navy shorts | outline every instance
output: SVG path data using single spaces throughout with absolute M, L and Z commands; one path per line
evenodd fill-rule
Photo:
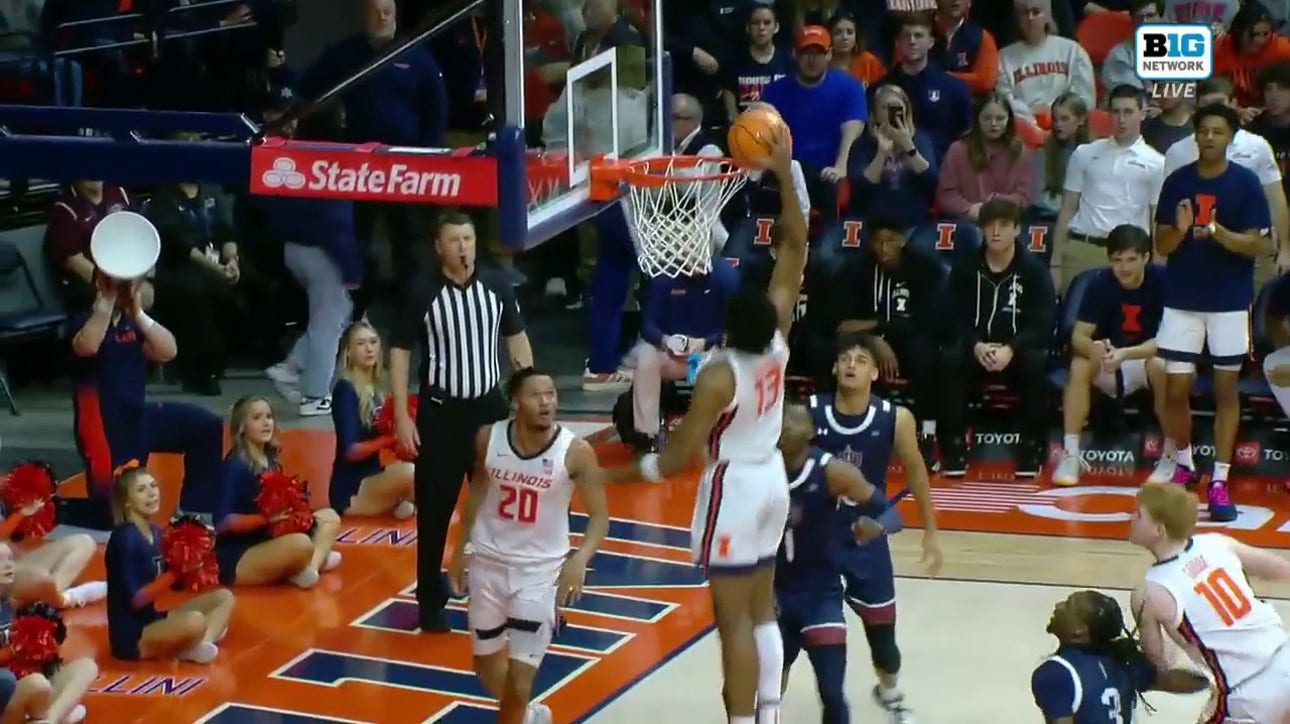
M 792 664 L 803 647 L 819 645 L 846 645 L 846 627 L 842 591 L 840 589 L 833 592 L 822 591 L 794 592 L 777 591 L 778 621 L 784 645 L 784 660 L 786 669 Z
M 846 554 L 843 572 L 846 600 L 866 624 L 885 624 L 894 622 L 896 611 L 894 572 L 888 538 L 882 537 L 863 545 L 853 545 Z

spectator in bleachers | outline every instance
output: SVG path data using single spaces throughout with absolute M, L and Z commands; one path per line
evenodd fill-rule
M 839 10 L 840 4 L 837 0 L 797 0 L 793 3 L 794 11 L 792 30 L 795 34 L 807 26 L 827 26 L 829 19 L 835 16 Z
M 775 42 L 780 26 L 772 5 L 759 5 L 752 8 L 746 26 L 747 43 L 723 62 L 722 69 L 725 80 L 721 92 L 722 104 L 728 120 L 732 120 L 740 112 L 747 110 L 749 104 L 759 101 L 765 87 L 771 83 L 796 72 L 796 63 L 790 51 Z
M 869 116 L 863 84 L 846 73 L 830 70 L 832 39 L 826 27 L 811 24 L 798 32 L 795 45 L 798 66 L 795 74 L 773 82 L 763 89 L 762 99 L 776 108 L 786 122 L 793 136 L 793 156 L 802 166 L 814 208 L 826 219 L 836 218 L 838 203 L 838 183 L 846 178 L 850 153 L 855 140 L 860 137 Z
M 941 406 L 937 431 L 941 455 L 941 474 L 953 477 L 965 475 L 967 459 L 966 440 L 969 391 L 986 376 L 1005 379 L 1017 396 L 1016 417 L 1021 437 L 1014 454 L 1017 477 L 1035 477 L 1047 457 L 1046 439 L 1048 404 L 1046 364 L 1052 336 L 1056 299 L 1051 279 L 1039 258 L 1029 253 L 1020 242 L 1021 209 L 1014 203 L 1000 198 L 986 202 L 978 215 L 985 242 L 979 254 L 961 254 L 950 271 L 948 306 L 954 316 L 950 340 L 940 353 Z
M 369 142 L 422 147 L 441 147 L 451 104 L 440 67 L 426 45 L 413 46 L 360 83 L 350 86 L 341 96 L 345 117 L 346 140 L 358 143 Z M 395 0 L 365 0 L 363 31 L 329 45 L 303 76 L 301 91 L 307 97 L 316 97 L 387 49 L 396 36 Z M 354 232 L 369 254 L 377 219 L 383 217 L 391 247 L 392 265 L 398 285 L 403 286 L 416 274 L 417 266 L 412 243 L 426 238 L 427 227 L 419 206 L 413 204 L 369 202 L 355 205 L 353 216 Z M 480 84 L 482 71 L 468 80 L 471 97 Z
M 897 55 L 901 59 L 877 85 L 895 84 L 903 90 L 932 147 L 933 156 L 927 158 L 939 165 L 952 142 L 968 131 L 972 123 L 972 100 L 967 84 L 930 61 L 930 54 L 934 41 L 932 20 L 928 14 L 911 14 L 900 18 L 896 40 Z
M 43 243 L 44 253 L 50 266 L 55 272 L 66 308 L 75 313 L 88 308 L 96 297 L 94 278 L 96 270 L 90 251 L 90 240 L 94 228 L 103 217 L 115 212 L 129 209 L 131 204 L 129 197 L 122 187 L 100 181 L 78 181 L 71 184 L 51 209 Z M 151 283 L 144 281 L 143 305 L 146 310 L 151 307 L 154 293 Z
M 936 20 L 936 42 L 930 54 L 933 62 L 956 77 L 965 82 L 973 96 L 984 94 L 995 89 L 998 75 L 998 48 L 994 36 L 969 17 L 972 4 L 971 0 L 938 0 Z
M 830 19 L 829 26 L 833 42 L 831 67 L 848 73 L 868 87 L 878 80 L 886 73 L 886 69 L 880 60 L 864 46 L 864 37 L 857 32 L 858 24 L 856 18 L 849 14 L 839 14 Z
M 1051 113 L 1051 104 L 1063 93 L 1076 92 L 1091 109 L 1097 102 L 1092 62 L 1087 52 L 1075 40 L 1053 34 L 1055 29 L 1051 14 L 1051 0 L 1014 0 L 1022 38 L 1000 50 L 999 64 L 998 91 L 1009 100 L 1018 117 L 1036 121 Z
M 617 0 L 587 0 L 581 9 L 585 23 L 585 29 L 577 38 L 572 47 L 573 62 L 577 63 L 587 60 L 610 48 L 619 48 L 627 46 L 646 48 L 647 44 L 643 35 L 631 23 L 619 13 Z
M 1101 72 L 1101 80 L 1104 88 L 1111 89 L 1123 85 L 1131 85 L 1145 90 L 1145 83 L 1137 76 L 1134 37 L 1131 35 L 1111 49 L 1102 63 Z M 1131 0 L 1129 11 L 1136 25 L 1162 22 L 1161 0 Z
M 1112 135 L 1078 147 L 1071 155 L 1063 187 L 1062 203 L 1055 226 L 1051 264 L 1060 289 L 1064 289 L 1073 277 L 1083 270 L 1102 267 L 1106 262 L 1107 237 L 1114 228 L 1127 224 L 1146 230 L 1151 229 L 1153 213 L 1163 180 L 1164 158 L 1147 144 L 1140 133 L 1145 101 L 1140 90 L 1131 86 L 1119 86 L 1109 94 L 1113 128 Z
M 854 147 L 849 176 L 851 191 L 848 207 L 848 216 L 866 218 L 876 209 L 885 215 L 892 215 L 907 229 L 927 220 L 933 204 L 937 181 L 937 171 L 932 141 L 916 125 L 915 114 L 904 91 L 896 84 L 881 86 L 873 95 L 872 124 Z
M 1213 56 L 1214 75 L 1228 76 L 1233 84 L 1236 107 L 1243 122 L 1247 123 L 1254 119 L 1261 110 L 1262 90 L 1259 80 L 1259 71 L 1273 63 L 1290 60 L 1290 40 L 1276 32 L 1273 19 L 1264 5 L 1256 0 L 1250 0 L 1243 4 L 1231 21 L 1229 32 L 1215 41 Z
M 1193 133 L 1192 123 L 1193 101 L 1185 98 L 1171 97 L 1152 101 L 1153 107 L 1148 107 L 1148 116 L 1142 127 L 1142 134 L 1150 146 L 1162 154 L 1166 154 L 1173 145 Z
M 1156 212 L 1156 250 L 1167 257 L 1163 314 L 1158 335 L 1160 354 L 1167 360 L 1167 413 L 1161 421 L 1165 436 L 1164 456 L 1172 466 L 1172 481 L 1190 487 L 1199 481 L 1192 451 L 1191 396 L 1199 357 L 1205 350 L 1213 364 L 1214 428 L 1215 454 L 1208 492 L 1210 519 L 1227 523 L 1238 516 L 1226 487 L 1240 419 L 1239 374 L 1250 350 L 1250 306 L 1254 300 L 1254 258 L 1271 256 L 1267 233 L 1272 219 L 1267 201 L 1259 192 L 1260 181 L 1254 173 L 1229 160 L 1229 148 L 1240 125 L 1235 109 L 1216 104 L 1198 108 L 1196 122 L 1199 160 L 1170 174 L 1163 184 Z
M 1050 222 L 1056 220 L 1061 207 L 1069 160 L 1076 148 L 1091 141 L 1088 123 L 1088 108 L 1078 95 L 1068 92 L 1057 99 L 1052 106 L 1053 126 L 1043 143 L 1034 153 L 1035 179 L 1036 184 L 1030 212 L 1037 219 Z
M 1018 26 L 1016 10 L 1012 2 L 1005 0 L 978 2 L 974 7 L 973 18 L 995 37 L 998 47 L 1002 48 L 1018 40 L 1023 34 Z M 1051 17 L 1054 33 L 1064 37 L 1075 37 L 1077 19 L 1074 13 L 1073 3 L 1065 0 L 1060 0 L 1051 6 Z
M 571 51 L 561 20 L 542 3 L 532 0 L 527 0 L 523 36 L 525 44 L 524 117 L 529 146 L 540 146 L 541 120 L 564 86 L 567 72 L 571 64 Z
M 1034 169 L 1030 151 L 1017 136 L 1016 121 L 1007 100 L 997 93 L 991 93 L 977 100 L 972 127 L 968 134 L 951 145 L 940 168 L 937 193 L 937 202 L 940 213 L 976 221 L 983 204 L 992 199 L 1004 199 L 1024 209 L 1030 205 L 1034 182 Z
M 757 4 L 749 0 L 708 0 L 687 2 L 670 2 L 663 5 L 663 46 L 673 62 L 673 92 L 691 94 L 706 105 L 718 105 L 720 91 L 729 85 L 729 79 L 734 75 L 723 66 L 738 55 L 741 39 L 750 36 L 749 17 Z M 719 108 L 705 108 L 712 118 L 720 118 Z
M 1163 16 L 1166 22 L 1209 25 L 1221 32 L 1225 32 L 1244 0 L 1163 0 Z
M 1136 225 L 1123 224 L 1114 228 L 1107 237 L 1106 254 L 1110 264 L 1095 275 L 1084 290 L 1070 339 L 1071 355 L 1068 380 L 1063 395 L 1063 454 L 1052 476 L 1053 485 L 1075 486 L 1085 465 L 1080 455 L 1080 440 L 1090 409 L 1090 392 L 1094 387 L 1109 397 L 1121 399 L 1144 389 L 1150 390 L 1157 419 L 1164 419 L 1165 366 L 1157 351 L 1155 339 L 1163 309 L 1163 268 L 1150 262 L 1152 243 L 1149 232 Z M 1169 482 L 1167 466 L 1159 465 L 1150 478 L 1155 482 Z
M 1269 66 L 1261 73 L 1261 81 L 1263 88 L 1264 110 L 1256 120 L 1247 127 L 1249 131 L 1264 138 L 1273 150 L 1274 156 L 1280 168 L 1290 167 L 1290 62 L 1281 62 Z M 1283 172 L 1282 186 L 1284 191 L 1288 182 Z
M 724 316 L 726 298 L 739 286 L 739 273 L 724 258 L 716 258 L 709 274 L 675 278 L 657 277 L 646 280 L 646 294 L 642 309 L 641 337 L 632 354 L 634 365 L 632 388 L 634 430 L 639 437 L 637 441 L 642 450 L 655 449 L 661 423 L 660 407 L 663 381 L 687 379 L 689 356 L 717 348 L 724 334 Z
M 1272 215 L 1276 253 L 1255 257 L 1254 282 L 1260 287 L 1277 274 L 1277 268 L 1290 267 L 1290 211 L 1287 207 L 1286 192 L 1282 184 L 1283 178 L 1273 150 L 1267 140 L 1243 128 L 1238 128 L 1226 149 L 1228 160 L 1253 171 L 1259 180 Z M 1216 104 L 1234 107 L 1233 87 L 1228 79 L 1221 77 L 1212 77 L 1197 84 L 1196 97 L 1198 108 Z M 1197 161 L 1199 154 L 1195 133 L 1174 143 L 1165 154 L 1164 176 L 1168 176 L 1185 165 Z
M 936 433 L 938 378 L 936 367 L 941 332 L 944 328 L 945 300 L 945 272 L 942 262 L 921 250 L 908 248 L 906 239 L 907 227 L 900 219 L 875 215 L 866 220 L 867 247 L 862 258 L 848 262 L 839 276 L 840 333 L 869 332 L 874 335 L 878 367 L 883 381 L 904 380 L 908 382 L 912 413 L 920 423 L 920 435 L 928 439 Z

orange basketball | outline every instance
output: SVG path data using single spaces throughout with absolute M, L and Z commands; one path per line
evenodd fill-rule
M 770 154 L 772 135 L 777 127 L 783 126 L 785 122 L 776 111 L 766 108 L 752 108 L 739 115 L 730 128 L 728 134 L 728 143 L 731 156 L 740 163 L 750 164 L 766 157 Z

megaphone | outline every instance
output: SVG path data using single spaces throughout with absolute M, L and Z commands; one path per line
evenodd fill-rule
M 143 277 L 151 270 L 158 260 L 161 248 L 159 234 L 156 228 L 145 216 L 129 211 L 117 211 L 106 216 L 96 225 L 91 235 L 90 250 L 94 263 L 100 272 L 113 279 L 127 281 Z

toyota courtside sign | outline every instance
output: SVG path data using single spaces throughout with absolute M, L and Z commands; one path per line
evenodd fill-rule
M 441 152 L 428 153 L 394 149 L 373 144 L 356 146 L 271 139 L 252 148 L 250 190 L 256 194 L 377 201 L 474 206 L 497 206 L 496 164 L 494 158 Z

